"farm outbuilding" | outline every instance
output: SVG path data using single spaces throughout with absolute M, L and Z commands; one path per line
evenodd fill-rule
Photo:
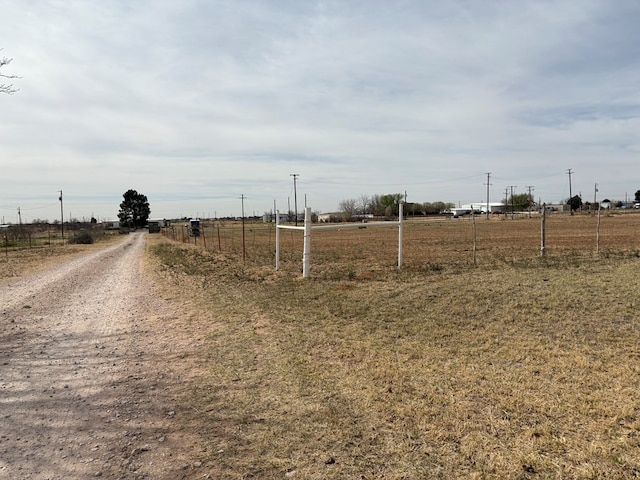
M 160 221 L 149 221 L 148 224 L 148 229 L 149 233 L 159 233 L 161 230 L 161 225 Z
M 485 213 L 490 212 L 488 213 L 500 212 L 504 211 L 505 207 L 502 202 L 491 202 L 487 204 L 487 202 L 475 202 L 471 203 L 467 203 L 455 208 L 451 208 L 451 212 L 454 216 L 459 215 L 457 216 L 468 214 L 472 212 L 472 211 L 476 212 Z
M 263 216 L 263 222 L 266 223 L 274 223 L 275 221 L 275 214 L 271 213 L 265 213 Z M 288 215 L 289 214 L 285 213 L 278 212 L 279 220 L 278 218 L 278 223 L 284 223 L 288 221 Z

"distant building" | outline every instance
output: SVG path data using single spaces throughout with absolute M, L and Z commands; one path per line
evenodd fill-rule
M 266 223 L 270 223 L 275 222 L 275 214 L 271 213 L 265 213 L 263 216 L 263 222 Z M 279 217 L 278 219 L 278 223 L 284 223 L 288 222 L 289 218 L 287 213 L 284 213 L 280 212 L 279 214 L 278 212 Z
M 498 212 L 503 212 L 506 207 L 502 202 L 489 202 L 487 205 L 487 202 L 475 202 L 471 203 L 464 204 L 459 207 L 450 208 L 450 212 L 455 216 L 459 216 L 469 214 L 473 211 L 478 212 L 482 214 Z
M 148 229 L 149 233 L 159 233 L 161 230 L 161 225 L 160 221 L 148 221 Z

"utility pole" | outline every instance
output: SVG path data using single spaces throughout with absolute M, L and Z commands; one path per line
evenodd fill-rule
M 571 177 L 572 173 L 576 173 L 569 169 L 568 169 L 566 173 L 568 174 L 569 182 L 569 199 L 571 202 L 572 196 L 572 186 Z M 573 209 L 570 202 L 570 213 L 572 216 L 573 214 Z
M 595 183 L 594 188 L 594 196 L 593 207 L 595 211 L 597 201 L 598 185 L 599 184 Z
M 485 175 L 487 175 L 487 181 L 486 185 L 487 187 L 486 208 L 486 215 L 487 221 L 490 217 L 490 208 L 489 204 L 490 200 L 490 177 L 491 173 L 489 172 Z
M 514 217 L 514 204 L 513 189 L 517 187 L 518 186 L 509 186 L 511 193 L 511 218 L 513 221 Z
M 59 192 L 59 197 L 61 212 L 61 234 L 63 242 L 64 244 L 64 223 L 63 204 L 63 193 L 61 189 Z
M 19 206 L 17 209 L 17 210 L 19 218 L 19 225 L 22 225 L 21 215 L 21 211 Z
M 508 205 L 509 195 L 509 187 L 506 187 L 505 189 L 504 208 L 504 215 L 506 216 L 507 209 Z
M 404 196 L 404 203 L 406 207 L 407 204 L 407 192 L 405 189 Z
M 531 218 L 531 205 L 533 202 L 532 191 L 534 188 L 534 186 L 526 186 L 526 187 L 528 191 L 528 200 L 529 198 L 528 206 L 528 210 L 529 218 Z
M 293 177 L 294 189 L 294 199 L 295 219 L 295 223 L 296 227 L 298 225 L 297 206 L 297 196 L 296 181 L 298 176 L 299 178 L 299 174 L 294 173 L 289 175 Z

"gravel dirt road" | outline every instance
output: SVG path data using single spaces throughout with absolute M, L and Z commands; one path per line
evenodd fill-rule
M 153 285 L 143 273 L 145 233 L 135 233 L 114 245 L 0 287 L 0 479 L 18 480 L 107 478 L 126 479 L 150 478 L 157 479 L 210 478 L 198 460 L 200 440 L 180 421 L 184 408 L 179 400 L 187 388 L 184 383 L 186 364 L 180 345 L 188 345 L 186 334 L 170 320 L 176 318 L 176 309 L 156 295 Z

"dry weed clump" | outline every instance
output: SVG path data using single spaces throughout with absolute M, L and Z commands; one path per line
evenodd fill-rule
M 317 267 L 315 277 L 304 282 L 295 270 L 279 272 L 257 262 L 244 264 L 226 255 L 153 239 L 149 250 L 162 267 L 161 278 L 166 291 L 183 302 L 187 320 L 194 332 L 206 336 L 206 348 L 193 359 L 204 372 L 194 385 L 191 399 L 194 426 L 207 436 L 209 453 L 202 461 L 213 478 L 397 479 L 422 478 L 631 478 L 640 477 L 640 365 L 637 257 L 632 255 L 577 255 L 564 262 L 561 257 L 519 263 L 517 250 L 534 248 L 528 244 L 512 246 L 514 262 L 493 260 L 482 267 L 447 262 L 447 254 L 464 251 L 458 230 L 444 225 L 421 227 L 425 229 L 451 229 L 451 244 L 438 235 L 425 240 L 433 268 L 425 267 L 421 260 L 400 270 L 385 265 L 346 263 L 344 276 Z M 576 249 L 587 240 L 565 238 L 562 242 Z

